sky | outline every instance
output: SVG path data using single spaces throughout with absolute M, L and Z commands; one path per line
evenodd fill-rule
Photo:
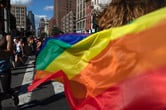
M 36 27 L 38 27 L 40 19 L 42 18 L 46 18 L 51 19 L 49 18 L 53 17 L 54 1 L 55 0 L 11 0 L 11 4 L 22 4 L 27 6 L 27 13 L 28 11 L 32 11 L 32 12 L 35 16 L 35 21 Z
M 49 19 L 53 17 L 54 1 L 55 0 L 11 0 L 11 4 L 23 4 L 27 6 L 27 12 L 30 11 L 32 11 L 35 16 L 35 21 L 36 27 L 38 27 L 40 19 L 43 18 L 47 18 Z M 98 0 L 101 1 L 99 2 L 104 4 L 109 2 L 113 0 Z

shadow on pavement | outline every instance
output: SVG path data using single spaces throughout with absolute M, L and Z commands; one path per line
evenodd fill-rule
M 64 92 L 54 95 L 51 96 L 45 99 L 41 100 L 32 100 L 32 101 L 19 106 L 18 105 L 18 110 L 22 110 L 29 109 L 30 110 L 36 106 L 41 106 L 39 107 L 46 106 L 51 103 L 55 103 L 60 100 L 65 100 L 66 100 L 65 97 Z M 61 106 L 66 106 L 66 109 L 63 110 L 70 110 L 70 109 L 67 103 L 64 103 L 64 101 L 63 102 L 62 104 L 61 102 Z M 49 109 L 49 106 L 47 110 L 53 110 L 56 108 Z M 57 106 L 60 106 L 58 103 Z M 36 108 L 35 110 L 37 110 Z

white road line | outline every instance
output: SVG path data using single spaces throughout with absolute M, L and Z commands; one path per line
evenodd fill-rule
M 29 102 L 31 99 L 32 92 L 26 92 L 26 93 L 19 95 L 19 101 L 20 99 L 19 104 L 20 105 L 21 105 Z M 25 74 L 23 80 L 22 85 L 31 84 L 32 82 L 33 77 L 33 73 L 32 72 L 28 72 L 26 73 Z M 20 90 L 22 90 L 21 88 Z M 32 69 L 33 69 L 33 68 L 32 67 Z
M 57 94 L 63 92 L 64 92 L 64 87 L 62 83 L 58 82 L 52 82 L 53 87 L 54 89 L 54 93 Z
M 34 72 L 33 74 L 34 70 L 34 67 L 30 67 L 32 68 L 26 68 L 23 80 L 22 85 L 31 84 L 32 83 Z M 20 99 L 19 104 L 20 105 L 21 105 L 29 102 L 31 99 L 32 92 L 27 92 L 27 93 L 19 95 L 19 101 Z M 31 65 L 34 61 L 35 60 L 30 60 L 30 57 L 28 57 L 27 61 L 25 63 L 29 65 Z M 23 88 L 19 89 L 22 90 L 22 89 Z
M 23 80 L 22 85 L 31 84 L 32 83 L 34 72 L 33 74 L 34 68 L 35 67 L 28 67 L 25 71 L 24 69 L 25 73 Z M 19 100 L 19 105 L 22 105 L 31 101 L 32 92 L 26 92 L 28 93 L 21 94 L 20 93 L 19 98 L 20 102 Z M 53 82 L 50 84 L 52 84 L 54 89 L 54 93 L 57 94 L 63 92 L 64 90 L 63 84 L 59 82 Z M 31 64 L 35 61 L 31 59 L 31 60 L 28 59 L 26 63 L 27 64 L 29 64 L 26 66 L 31 65 L 33 65 Z M 20 90 L 22 90 L 21 88 Z
M 27 72 L 34 71 L 33 67 L 34 69 L 34 65 L 30 64 L 32 65 L 23 66 L 25 67 L 22 66 L 18 68 L 17 69 L 12 71 L 12 74 L 23 73 Z M 26 70 L 25 72 L 25 68 L 27 68 Z

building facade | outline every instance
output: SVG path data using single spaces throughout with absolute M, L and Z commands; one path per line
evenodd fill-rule
M 15 16 L 16 20 L 16 27 L 18 31 L 25 31 L 26 29 L 26 21 L 27 13 L 26 15 L 27 9 L 25 5 L 11 5 L 11 13 Z
M 98 27 L 96 17 L 97 14 L 102 11 L 101 5 L 99 0 L 86 0 L 86 22 L 85 26 L 86 24 L 85 30 L 86 28 L 86 32 L 91 33 L 97 32 L 98 31 Z
M 86 0 L 86 21 L 85 28 L 86 32 L 91 33 L 92 31 L 92 16 L 93 18 L 92 13 L 93 8 L 92 4 L 92 0 Z
M 62 24 L 62 31 L 65 33 L 71 33 L 76 32 L 76 28 L 75 23 L 76 25 L 75 20 L 75 12 L 71 11 L 69 13 L 64 16 L 61 20 Z
M 41 35 L 41 34 L 45 32 L 45 19 L 43 18 L 41 18 L 39 22 L 38 33 L 39 38 Z
M 86 2 L 86 0 L 76 0 L 76 32 L 79 33 L 86 32 L 85 25 L 86 21 L 85 16 L 86 12 L 85 14 L 86 10 L 85 12 Z
M 49 33 L 49 21 L 46 17 L 45 22 L 44 31 L 48 37 Z
M 57 1 L 59 0 L 54 0 L 54 5 L 55 9 L 54 10 L 54 14 L 56 22 L 56 26 L 62 30 L 62 31 L 67 32 L 71 32 L 67 29 L 71 27 L 69 27 L 69 13 L 68 15 L 70 9 L 69 7 L 71 6 L 76 8 L 76 18 L 75 22 L 76 28 L 76 32 L 81 33 L 87 32 L 91 33 L 96 32 L 98 31 L 97 27 L 98 28 L 97 24 L 96 17 L 98 14 L 99 13 L 104 9 L 106 5 L 107 5 L 112 1 L 107 1 L 103 2 L 103 0 L 73 0 L 76 1 L 76 5 L 74 7 L 74 2 L 71 0 L 63 0 Z M 159 8 L 160 7 L 164 5 L 166 0 L 159 0 L 155 2 L 158 4 Z M 72 2 L 72 6 L 71 4 Z
M 77 0 L 54 0 L 54 16 L 56 20 L 56 25 L 61 31 L 62 29 L 62 24 L 61 20 L 65 15 L 71 11 L 75 12 L 73 11 L 75 11 L 76 1 Z
M 28 11 L 28 15 L 27 16 L 30 22 L 31 26 L 30 27 L 30 31 L 34 33 L 36 32 L 35 20 L 34 15 L 32 12 L 33 11 Z
M 56 21 L 55 17 L 52 17 L 48 22 L 48 36 L 52 36 L 52 31 L 55 26 L 56 22 Z

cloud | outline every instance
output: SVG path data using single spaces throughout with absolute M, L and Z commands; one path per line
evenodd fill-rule
M 47 6 L 43 9 L 47 11 L 51 10 L 51 11 L 55 8 L 52 6 Z
M 27 5 L 31 4 L 32 0 L 11 0 L 11 4 L 22 4 Z

